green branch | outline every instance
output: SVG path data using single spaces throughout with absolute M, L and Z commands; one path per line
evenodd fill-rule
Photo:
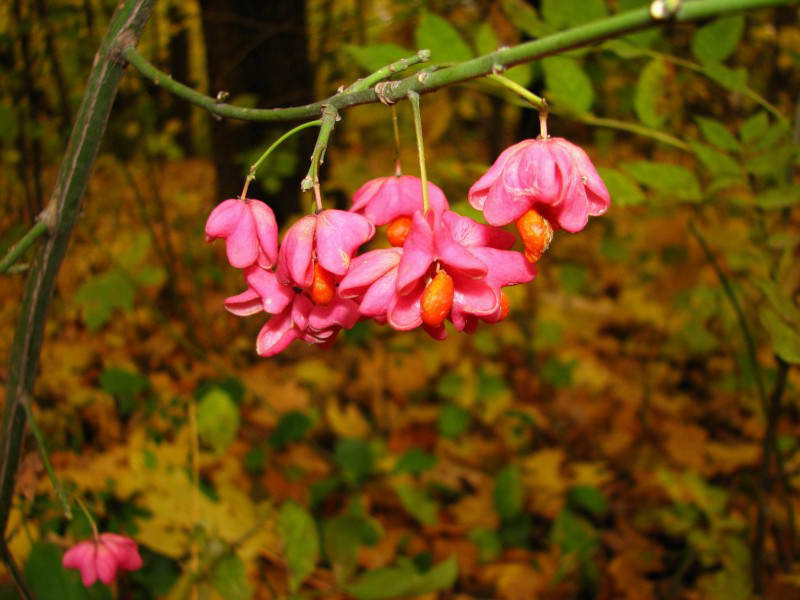
M 81 201 L 100 145 L 123 72 L 123 63 L 118 59 L 122 48 L 134 46 L 151 12 L 153 0 L 125 0 L 117 6 L 96 56 L 60 168 L 50 203 L 42 220 L 49 226 L 50 233 L 40 246 L 27 278 L 16 329 L 10 352 L 0 443 L 0 540 L 4 540 L 10 511 L 13 503 L 16 474 L 22 447 L 26 418 L 25 403 L 30 396 L 38 366 L 47 313 L 58 273 L 74 226 L 81 209 Z M 3 541 L 0 545 L 0 557 L 7 565 L 23 598 L 30 598 Z
M 423 72 L 394 82 L 379 94 L 373 89 L 346 90 L 319 102 L 290 108 L 261 109 L 244 108 L 220 102 L 172 79 L 169 75 L 161 71 L 141 55 L 132 45 L 121 52 L 122 56 L 145 77 L 181 98 L 206 109 L 216 116 L 255 121 L 291 121 L 318 117 L 326 105 L 340 110 L 355 105 L 382 102 L 390 103 L 406 98 L 411 91 L 421 94 L 494 73 L 500 68 L 531 61 L 571 49 L 596 43 L 607 39 L 670 22 L 686 22 L 706 19 L 728 13 L 767 7 L 793 4 L 797 0 L 695 0 L 681 5 L 677 13 L 668 20 L 653 18 L 647 7 L 625 12 L 532 41 L 506 48 L 451 66 L 430 72 Z M 371 80 L 372 76 L 360 81 Z
M 397 73 L 401 72 L 416 64 L 430 60 L 431 54 L 430 50 L 424 49 L 418 51 L 416 55 L 399 60 L 382 68 L 368 76 L 358 80 L 344 90 L 348 92 L 362 91 L 368 89 L 377 83 L 386 79 Z
M 301 183 L 301 190 L 307 191 L 313 188 L 316 205 L 316 212 L 322 211 L 322 203 L 319 182 L 319 166 L 323 163 L 330 137 L 336 122 L 339 118 L 337 109 L 333 106 L 328 105 L 323 108 L 319 134 L 311 158 L 311 163 L 308 171 Z
M 13 246 L 9 250 L 0 262 L 0 274 L 6 273 L 16 262 L 33 244 L 37 239 L 47 231 L 47 226 L 44 222 L 39 221 Z

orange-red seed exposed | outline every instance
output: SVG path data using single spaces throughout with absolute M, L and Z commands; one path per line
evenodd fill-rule
M 510 311 L 510 302 L 505 292 L 501 290 L 500 297 L 500 312 L 499 316 L 498 321 L 504 320 L 508 315 Z
M 436 327 L 440 325 L 449 314 L 453 303 L 454 291 L 454 283 L 452 277 L 441 269 L 427 285 L 422 295 L 421 304 L 422 319 L 425 324 L 432 327 Z
M 310 292 L 311 298 L 314 303 L 318 305 L 327 305 L 333 300 L 335 293 L 335 283 L 332 274 L 319 265 L 316 261 L 314 264 L 314 274 Z
M 388 226 L 386 231 L 387 237 L 391 245 L 397 247 L 402 247 L 410 231 L 412 223 L 412 219 L 406 216 L 402 216 L 393 220 Z
M 516 226 L 525 247 L 525 256 L 529 261 L 533 263 L 537 262 L 548 249 L 553 237 L 553 229 L 549 221 L 533 209 L 531 209 L 519 218 L 516 222 Z

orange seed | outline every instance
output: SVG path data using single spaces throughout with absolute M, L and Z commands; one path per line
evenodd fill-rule
M 335 284 L 332 274 L 320 266 L 318 262 L 314 262 L 314 274 L 310 292 L 311 298 L 314 303 L 318 305 L 327 305 L 333 300 L 335 293 Z
M 422 295 L 421 301 L 422 319 L 425 324 L 432 327 L 436 327 L 440 325 L 449 314 L 453 303 L 454 291 L 454 283 L 452 277 L 441 269 L 427 285 Z
M 388 226 L 386 231 L 387 237 L 391 245 L 397 247 L 402 247 L 410 231 L 412 223 L 412 218 L 405 216 L 401 216 L 392 221 Z
M 525 256 L 529 261 L 533 263 L 537 262 L 548 249 L 553 237 L 553 229 L 549 221 L 533 209 L 531 209 L 519 218 L 516 222 L 516 226 L 525 247 Z

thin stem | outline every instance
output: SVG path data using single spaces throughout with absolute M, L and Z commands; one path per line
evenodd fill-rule
M 314 190 L 317 212 L 322 211 L 322 204 L 319 186 L 319 167 L 324 161 L 325 154 L 332 131 L 338 118 L 338 111 L 334 106 L 330 105 L 324 108 L 321 121 L 319 134 L 311 158 L 311 163 L 307 174 L 301 183 L 301 189 L 304 191 Z
M 687 152 L 691 150 L 688 144 L 677 138 L 664 132 L 634 123 L 629 123 L 624 121 L 613 119 L 598 117 L 592 114 L 586 113 L 575 117 L 576 119 L 589 125 L 604 127 L 626 131 L 645 137 L 648 137 L 672 146 Z
M 192 495 L 191 499 L 192 507 L 192 517 L 193 529 L 195 529 L 199 521 L 199 495 L 200 491 L 199 484 L 199 436 L 196 412 L 196 406 L 194 400 L 190 399 L 188 403 L 189 407 L 189 418 L 191 434 L 191 451 Z M 196 573 L 200 571 L 200 557 L 198 544 L 195 536 L 191 536 L 190 546 L 191 562 L 191 570 Z M 192 593 L 193 599 L 196 599 L 199 591 L 195 581 L 192 586 Z
M 642 51 L 648 55 L 655 58 L 661 58 L 676 65 L 686 68 L 700 74 L 705 75 L 705 70 L 703 66 L 688 60 L 668 54 L 652 50 L 646 49 Z M 789 124 L 788 119 L 772 104 L 757 92 L 748 86 L 745 86 L 742 90 L 743 94 L 761 106 L 776 117 L 779 121 L 785 125 Z
M 531 104 L 536 109 L 545 113 L 549 110 L 547 102 L 541 97 L 535 94 L 523 86 L 504 76 L 496 73 L 494 73 L 487 76 L 487 78 L 498 83 L 516 94 Z
M 22 574 L 4 538 L 0 535 L 0 559 L 5 564 L 19 595 L 20 600 L 34 600 L 33 596 L 27 588 Z
M 63 511 L 66 518 L 71 520 L 73 516 L 67 495 L 61 482 L 58 478 L 49 459 L 49 455 L 44 438 L 35 418 L 31 405 L 31 397 L 28 396 L 23 399 L 23 405 L 25 410 L 28 423 L 36 441 L 41 459 L 53 487 L 62 506 Z
M 383 101 L 397 101 L 407 96 L 409 91 L 424 93 L 496 72 L 499 67 L 508 67 L 633 32 L 669 23 L 701 20 L 728 13 L 774 6 L 795 4 L 796 0 L 703 0 L 683 3 L 676 14 L 668 21 L 654 20 L 647 7 L 631 10 L 511 47 L 502 49 L 437 71 L 414 75 L 395 82 L 382 96 Z M 297 107 L 269 109 L 249 109 L 218 102 L 214 97 L 204 95 L 176 81 L 155 67 L 131 46 L 122 50 L 121 55 L 144 76 L 172 93 L 221 117 L 258 121 L 293 121 L 317 116 L 325 105 L 332 105 L 340 110 L 350 106 L 382 101 L 374 89 L 341 92 L 319 102 Z
M 414 122 L 419 162 L 423 204 L 423 215 L 426 215 L 429 209 L 429 196 L 424 144 L 422 129 L 420 103 L 420 98 L 418 93 L 412 91 L 408 93 L 408 98 L 411 104 Z
M 14 264 L 30 247 L 40 236 L 47 232 L 47 225 L 41 221 L 35 223 L 15 245 L 10 248 L 4 257 L 0 261 L 0 274 L 7 272 Z
M 401 59 L 382 68 L 366 77 L 358 80 L 347 88 L 345 92 L 353 92 L 365 90 L 377 83 L 409 68 L 409 67 L 419 63 L 428 61 L 431 56 L 430 50 L 424 49 L 419 51 L 413 56 Z
M 76 494 L 73 496 L 79 506 L 86 517 L 92 529 L 94 538 L 97 539 L 99 536 L 99 532 L 97 527 L 96 522 L 84 501 L 78 494 Z
M 402 174 L 401 159 L 401 154 L 400 137 L 398 119 L 397 109 L 395 105 L 391 105 L 392 116 L 392 120 L 396 159 L 395 162 L 395 176 L 400 177 Z
M 277 147 L 287 139 L 298 132 L 311 127 L 322 125 L 322 120 L 315 120 L 301 124 L 285 133 L 272 143 L 267 149 L 250 168 L 240 197 L 243 201 L 246 197 L 247 191 L 251 182 L 256 179 L 256 172 L 261 165 Z
M 747 357 L 755 377 L 758 394 L 764 415 L 768 415 L 768 399 L 761 367 L 758 361 L 755 340 L 740 302 L 730 280 L 720 266 L 715 256 L 707 242 L 693 221 L 690 221 L 689 228 L 690 232 L 698 242 L 708 262 L 714 271 L 723 288 L 724 292 L 736 314 L 740 329 L 745 342 Z
M 40 351 L 50 302 L 58 273 L 74 226 L 81 209 L 81 202 L 105 129 L 124 69 L 120 56 L 123 47 L 134 47 L 152 9 L 153 0 L 122 0 L 117 6 L 93 63 L 85 90 L 49 202 L 40 219 L 49 226 L 50 233 L 39 247 L 32 267 L 27 277 L 13 341 L 9 353 L 10 359 L 6 374 L 6 387 L 2 426 L 0 430 L 0 540 L 4 537 L 13 501 L 17 470 L 27 421 L 24 407 L 25 397 L 30 396 L 39 367 Z M 4 553 L 0 558 L 11 568 L 8 556 Z

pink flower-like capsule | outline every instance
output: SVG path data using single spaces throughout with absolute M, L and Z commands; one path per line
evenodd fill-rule
M 332 209 L 323 211 L 316 215 L 309 215 L 301 218 L 287 230 L 278 253 L 278 265 L 276 273 L 281 284 L 300 287 L 303 291 L 314 287 L 315 278 L 322 277 L 329 281 L 343 277 L 350 267 L 351 258 L 356 249 L 374 236 L 375 226 L 364 216 L 350 212 Z M 317 265 L 325 270 L 318 270 Z
M 402 249 L 395 248 L 371 251 L 354 259 L 351 269 L 338 286 L 341 297 L 360 298 L 359 312 L 366 317 L 384 318 L 397 330 L 410 330 L 422 325 L 435 339 L 444 339 L 445 333 L 442 321 L 448 317 L 460 331 L 469 325 L 467 315 L 498 321 L 503 315 L 501 287 L 531 281 L 536 271 L 519 253 L 508 250 L 514 241 L 513 234 L 481 224 L 451 211 L 445 211 L 440 215 L 415 213 L 411 231 Z
M 264 325 L 257 336 L 256 349 L 258 354 L 263 357 L 273 356 L 283 351 L 294 341 L 299 339 L 311 344 L 318 344 L 326 347 L 333 342 L 341 329 L 348 329 L 353 327 L 359 318 L 358 308 L 355 302 L 337 297 L 325 305 L 314 304 L 304 293 L 296 293 L 291 303 L 287 304 L 281 312 L 271 317 Z
M 488 223 L 500 227 L 518 219 L 530 210 L 534 210 L 551 222 L 570 232 L 578 232 L 586 226 L 589 216 L 598 216 L 605 213 L 610 203 L 610 197 L 607 189 L 588 156 L 582 149 L 562 138 L 524 140 L 504 150 L 492 166 L 469 190 L 469 202 L 475 209 L 482 210 Z
M 361 213 L 377 226 L 388 225 L 387 232 L 388 239 L 393 246 L 401 247 L 410 229 L 412 215 L 423 208 L 421 180 L 416 176 L 401 175 L 372 179 L 360 187 L 354 194 L 351 212 Z M 444 193 L 437 185 L 428 182 L 430 210 L 436 213 L 440 213 L 448 209 L 449 205 Z
M 263 202 L 252 199 L 228 199 L 218 205 L 211 213 L 206 223 L 205 230 L 207 241 L 221 238 L 226 240 L 226 251 L 229 262 L 233 267 L 244 269 L 254 264 L 267 268 L 274 265 L 278 254 L 278 229 L 274 214 L 271 208 Z
M 109 584 L 113 582 L 119 570 L 133 571 L 142 568 L 142 561 L 135 541 L 128 537 L 110 533 L 102 533 L 94 539 L 81 542 L 69 549 L 63 556 L 62 564 L 65 568 L 80 569 L 82 583 L 87 587 L 94 584 L 98 579 L 105 584 Z

